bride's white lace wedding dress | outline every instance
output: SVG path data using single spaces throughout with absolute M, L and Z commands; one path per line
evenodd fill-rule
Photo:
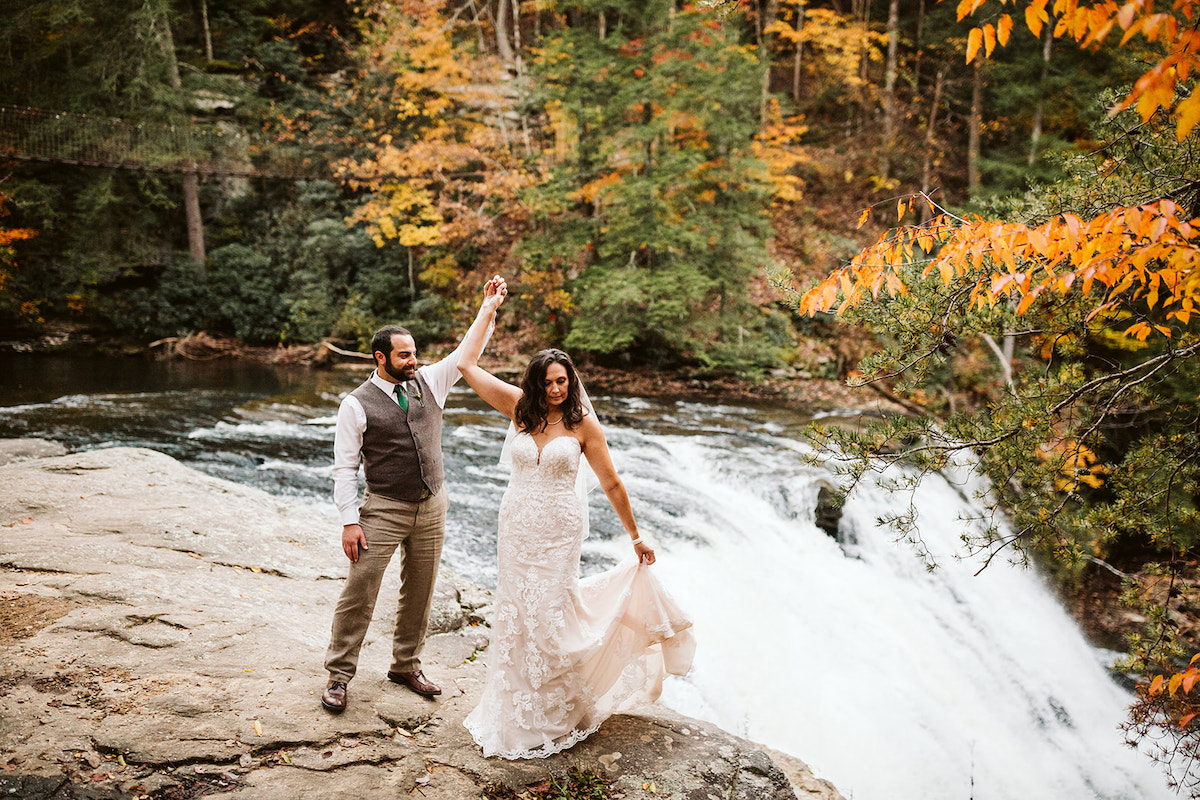
M 632 559 L 598 575 L 580 581 L 578 573 L 586 514 L 575 488 L 581 457 L 579 441 L 568 435 L 549 440 L 541 452 L 532 437 L 522 432 L 512 440 L 512 476 L 499 510 L 498 575 L 485 684 L 480 703 L 464 722 L 485 755 L 511 758 L 545 757 L 567 749 L 597 730 L 609 715 L 657 700 L 665 673 L 683 675 L 690 669 L 694 648 L 690 620 L 651 574 L 651 568 Z

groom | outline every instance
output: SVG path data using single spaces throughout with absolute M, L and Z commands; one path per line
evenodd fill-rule
M 490 337 L 496 312 L 507 294 L 506 282 L 497 275 L 487 282 L 480 311 L 456 350 L 442 360 L 418 369 L 414 337 L 400 326 L 386 326 L 375 333 L 371 344 L 377 370 L 342 401 L 338 413 L 334 447 L 334 499 L 342 524 L 342 547 L 350 562 L 347 579 L 335 611 L 325 665 L 330 677 L 320 702 L 332 714 L 346 710 L 347 685 L 356 673 L 359 652 L 371 619 L 384 572 L 394 553 L 400 551 L 401 584 L 389 679 L 429 698 L 442 692 L 422 674 L 419 658 L 424 642 L 443 541 L 448 501 L 443 483 L 441 441 L 442 411 L 451 387 L 459 379 L 458 360 L 465 348 L 477 353 Z M 360 508 L 357 502 L 357 471 L 361 459 L 368 485 Z

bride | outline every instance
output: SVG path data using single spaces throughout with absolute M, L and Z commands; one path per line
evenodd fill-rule
M 624 485 L 615 471 L 601 427 L 568 354 L 552 348 L 535 354 L 517 388 L 477 366 L 478 353 L 464 353 L 458 367 L 477 394 L 512 421 L 502 460 L 511 462 L 512 474 L 499 511 L 498 577 L 485 683 L 480 703 L 464 722 L 485 755 L 515 758 L 547 757 L 570 747 L 595 732 L 609 715 L 657 700 L 665 673 L 685 675 L 690 669 L 694 649 L 689 620 L 649 571 L 656 554 L 639 533 Z M 628 534 L 635 557 L 605 572 L 580 581 L 578 574 L 582 540 L 587 534 L 587 507 L 583 476 L 592 471 Z

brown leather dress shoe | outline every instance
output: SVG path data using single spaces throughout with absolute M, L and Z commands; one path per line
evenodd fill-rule
M 426 697 L 433 697 L 441 694 L 441 689 L 427 680 L 420 669 L 414 672 L 402 672 L 388 671 L 387 676 L 390 681 L 406 686 L 416 693 Z
M 338 714 L 344 711 L 347 705 L 347 686 L 346 682 L 335 680 L 330 680 L 321 697 L 321 703 L 324 708 L 332 713 Z

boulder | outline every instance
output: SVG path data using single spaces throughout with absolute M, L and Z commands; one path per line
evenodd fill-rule
M 349 694 L 349 709 L 337 717 L 322 711 L 318 701 L 326 677 L 321 663 L 345 569 L 336 519 L 326 510 L 205 475 L 149 449 L 117 448 L 38 457 L 40 445 L 7 444 L 0 453 L 27 453 L 0 466 L 0 640 L 6 653 L 0 669 L 0 795 L 33 798 L 168 798 L 217 793 L 242 800 L 387 797 L 478 798 L 485 787 L 522 788 L 577 769 L 605 775 L 615 798 L 841 798 L 834 788 L 814 777 L 801 762 L 656 705 L 610 719 L 596 734 L 563 754 L 537 761 L 485 760 L 461 723 L 482 689 L 489 593 L 446 569 L 440 576 L 423 668 L 445 693 L 433 702 L 386 681 L 399 569 L 389 571 Z

